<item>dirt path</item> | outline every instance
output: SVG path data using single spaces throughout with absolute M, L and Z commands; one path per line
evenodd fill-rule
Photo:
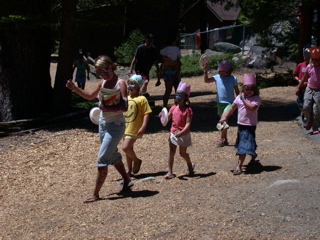
M 118 191 L 120 178 L 113 167 L 110 167 L 109 175 L 100 193 L 103 200 L 90 204 L 81 203 L 90 193 L 94 184 L 96 169 L 95 164 L 97 151 L 99 146 L 97 128 L 86 118 L 67 126 L 61 126 L 24 135 L 0 138 L 0 163 L 1 189 L 0 224 L 1 228 L 0 239 L 202 239 L 320 239 L 319 231 L 320 227 L 320 182 L 319 143 L 308 139 L 302 132 L 296 121 L 297 111 L 294 105 L 294 87 L 275 87 L 261 90 L 262 105 L 259 111 L 259 124 L 257 128 L 257 139 L 260 164 L 246 169 L 246 173 L 239 176 L 233 176 L 231 172 L 236 163 L 235 150 L 233 145 L 217 149 L 214 144 L 218 134 L 215 125 L 217 121 L 214 85 L 204 85 L 202 78 L 182 79 L 192 85 L 191 101 L 195 116 L 192 127 L 192 135 L 193 145 L 189 150 L 192 161 L 196 163 L 196 174 L 193 178 L 181 176 L 168 181 L 162 178 L 167 169 L 166 159 L 168 151 L 167 139 L 169 127 L 162 127 L 156 115 L 161 110 L 161 99 L 165 86 L 154 87 L 155 81 L 150 83 L 149 91 L 155 103 L 147 134 L 137 143 L 135 148 L 143 163 L 140 173 L 132 180 L 136 183 L 131 192 L 120 195 Z M 182 159 L 176 155 L 174 170 L 177 175 L 184 174 L 186 166 Z M 231 127 L 229 131 L 229 142 L 234 143 L 236 136 L 235 115 L 231 120 Z M 239 72 L 239 82 L 243 78 Z

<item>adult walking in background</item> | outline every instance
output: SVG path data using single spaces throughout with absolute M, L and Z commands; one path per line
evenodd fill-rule
M 180 48 L 176 46 L 178 39 L 176 36 L 173 36 L 168 38 L 167 42 L 167 46 L 160 50 L 160 54 L 162 57 L 163 63 L 162 67 L 163 71 L 163 77 L 165 84 L 165 93 L 163 97 L 163 107 L 167 107 L 169 98 L 171 94 L 173 86 L 175 90 L 175 93 L 179 84 L 181 80 L 180 73 L 181 68 L 181 64 L 180 60 L 181 54 Z
M 90 69 L 88 63 L 84 58 L 83 54 L 79 54 L 78 59 L 79 60 L 74 61 L 73 65 L 73 69 L 72 71 L 74 74 L 74 70 L 77 69 L 76 71 L 75 82 L 77 82 L 78 87 L 84 90 L 85 89 L 86 77 L 87 74 L 87 80 L 90 80 L 89 73 L 90 73 Z
M 143 77 L 144 81 L 143 85 L 141 89 L 141 93 L 147 97 L 148 97 L 147 91 L 147 87 L 150 79 L 149 78 L 149 73 L 152 66 L 154 64 L 157 70 L 157 77 L 158 77 L 160 73 L 159 68 L 158 56 L 159 56 L 157 48 L 153 45 L 154 41 L 154 35 L 150 33 L 146 35 L 145 39 L 145 43 L 142 44 L 137 47 L 136 51 L 131 63 L 130 68 L 128 73 L 131 75 L 133 73 L 133 69 L 134 69 L 137 75 L 141 75 Z

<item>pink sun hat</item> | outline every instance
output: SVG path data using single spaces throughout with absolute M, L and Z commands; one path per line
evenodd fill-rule
M 182 82 L 180 82 L 178 86 L 177 91 L 180 91 L 186 93 L 189 97 L 191 90 L 191 86 L 187 86 L 187 84 Z
M 254 74 L 244 74 L 243 81 L 243 85 L 256 85 L 256 75 Z
M 223 61 L 219 61 L 218 64 L 218 71 L 229 71 L 231 67 L 230 65 L 230 61 L 228 60 L 221 60 Z

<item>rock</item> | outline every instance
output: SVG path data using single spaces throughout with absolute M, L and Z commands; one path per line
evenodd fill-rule
M 226 42 L 219 42 L 214 44 L 212 50 L 219 51 L 217 52 L 230 53 L 238 53 L 242 51 L 240 47 L 236 45 Z

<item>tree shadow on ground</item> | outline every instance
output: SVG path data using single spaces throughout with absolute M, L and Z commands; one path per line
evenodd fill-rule
M 190 97 L 191 105 L 194 114 L 191 129 L 192 132 L 206 132 L 217 131 L 216 126 L 219 120 L 219 117 L 217 113 L 217 103 L 213 100 L 209 102 L 192 102 L 192 98 L 199 96 L 210 95 L 214 93 L 208 91 L 203 92 L 193 92 Z M 295 119 L 300 113 L 296 103 L 292 102 L 284 105 L 280 102 L 266 100 L 262 100 L 262 104 L 259 109 L 258 116 L 259 121 L 275 122 L 280 121 L 290 121 Z M 61 117 L 58 121 L 48 121 L 46 126 L 34 126 L 39 129 L 43 129 L 54 132 L 69 129 L 85 129 L 91 132 L 98 132 L 98 126 L 92 123 L 89 118 L 89 114 L 90 108 L 86 111 L 81 111 L 78 115 L 73 113 L 73 117 L 65 118 Z M 171 121 L 164 127 L 162 125 L 158 116 L 162 109 L 162 106 L 152 106 L 152 111 L 146 132 L 146 135 L 163 131 L 169 132 L 171 124 Z M 229 126 L 237 126 L 237 112 L 236 110 L 229 119 Z M 150 101 L 162 99 L 162 95 L 156 95 L 151 97 Z M 171 98 L 173 98 L 172 94 Z

